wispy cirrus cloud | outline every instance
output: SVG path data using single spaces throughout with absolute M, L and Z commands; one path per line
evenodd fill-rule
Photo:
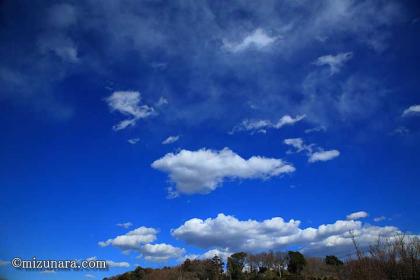
M 289 125 L 293 125 L 301 121 L 305 118 L 305 115 L 298 115 L 295 117 L 288 115 L 284 115 L 279 119 L 275 122 L 268 120 L 264 119 L 260 120 L 256 119 L 250 120 L 248 119 L 243 121 L 238 125 L 233 128 L 230 134 L 241 131 L 249 131 L 252 133 L 265 133 L 269 129 L 279 129 L 285 126 Z
M 279 159 L 253 156 L 247 160 L 227 148 L 218 151 L 206 149 L 201 149 L 196 151 L 182 150 L 177 153 L 169 153 L 157 160 L 153 162 L 151 166 L 156 169 L 167 173 L 171 181 L 175 183 L 177 192 L 184 194 L 206 194 L 213 191 L 227 179 L 265 179 L 296 171 L 293 165 Z
M 105 100 L 112 111 L 116 111 L 124 115 L 130 117 L 126 119 L 113 126 L 113 129 L 116 131 L 124 129 L 130 126 L 134 126 L 138 120 L 146 118 L 152 116 L 155 112 L 153 108 L 146 105 L 140 105 L 141 99 L 141 94 L 137 91 L 116 91 L 110 96 L 105 99 Z
M 140 138 L 132 138 L 127 140 L 128 143 L 133 145 L 138 143 L 140 140 Z
M 328 161 L 333 159 L 339 156 L 340 154 L 341 153 L 337 150 L 329 150 L 325 151 L 321 151 L 315 152 L 311 154 L 308 160 L 308 162 L 312 163 L 322 161 Z
M 326 161 L 331 160 L 339 156 L 340 152 L 337 150 L 325 150 L 321 148 L 314 144 L 305 144 L 303 139 L 301 138 L 290 138 L 283 140 L 284 144 L 294 147 L 297 153 L 304 152 L 305 152 L 308 157 L 308 162 L 312 163 L 322 161 Z
M 383 221 L 387 219 L 385 216 L 380 216 L 376 217 L 373 219 L 375 222 L 379 222 Z
M 170 136 L 168 137 L 163 141 L 162 142 L 163 145 L 171 144 L 179 140 L 180 136 L 178 135 L 176 136 Z
M 351 52 L 348 52 L 344 53 L 339 53 L 335 55 L 327 55 L 319 57 L 314 62 L 315 65 L 320 66 L 328 66 L 330 70 L 330 74 L 332 75 L 338 73 L 344 65 L 347 62 L 353 57 L 353 53 Z
M 420 105 L 413 105 L 411 106 L 410 106 L 406 109 L 403 111 L 402 116 L 405 117 L 409 116 L 420 115 Z
M 116 262 L 111 260 L 107 260 L 106 262 L 108 266 L 108 267 L 113 268 L 125 268 L 130 267 L 130 264 L 127 262 Z
M 223 41 L 223 48 L 228 51 L 235 53 L 242 52 L 248 49 L 262 50 L 268 47 L 274 43 L 280 37 L 276 36 L 270 36 L 266 31 L 261 28 L 257 28 L 251 33 L 247 35 L 238 42 L 231 42 L 225 39 Z
M 357 220 L 368 217 L 370 215 L 365 211 L 357 211 L 359 212 L 355 212 L 348 215 L 346 217 L 347 220 Z
M 126 223 L 121 223 L 115 224 L 119 227 L 123 227 L 121 228 L 127 229 L 133 226 L 134 225 L 130 222 L 124 222 Z

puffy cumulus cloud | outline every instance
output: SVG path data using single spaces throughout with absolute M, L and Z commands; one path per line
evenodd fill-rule
M 327 55 L 319 57 L 317 59 L 314 63 L 315 65 L 320 66 L 329 66 L 330 72 L 331 75 L 339 72 L 346 62 L 350 60 L 353 56 L 353 52 L 347 52 L 345 53 L 340 53 L 336 55 Z
M 146 244 L 140 248 L 139 252 L 140 252 L 143 258 L 149 261 L 161 262 L 159 261 L 166 261 L 170 259 L 176 259 L 182 257 L 185 253 L 185 249 L 172 246 L 173 245 L 162 243 L 158 244 Z
M 236 251 L 241 250 L 248 251 L 252 251 L 264 248 L 270 248 L 274 246 L 273 232 L 280 238 L 298 233 L 300 221 L 291 220 L 287 222 L 279 217 L 274 218 L 260 222 L 254 220 L 240 221 L 234 217 L 228 215 L 220 214 L 215 218 L 210 218 L 203 220 L 196 218 L 188 220 L 181 226 L 171 231 L 172 235 L 177 238 L 183 240 L 189 244 L 204 248 L 224 248 L 230 251 Z
M 420 115 L 420 105 L 413 105 L 409 107 L 403 111 L 402 116 L 409 116 L 416 115 Z
M 179 136 L 171 136 L 167 137 L 163 142 L 162 140 L 162 144 L 166 145 L 169 144 L 173 143 L 179 140 Z
M 354 212 L 346 216 L 347 220 L 356 220 L 368 217 L 368 213 L 364 211 L 357 211 L 359 212 Z
M 154 114 L 154 109 L 146 105 L 140 105 L 141 99 L 141 94 L 137 91 L 116 91 L 110 96 L 105 99 L 109 106 L 112 111 L 116 111 L 130 118 L 124 120 L 113 126 L 113 129 L 117 131 L 124 129 L 130 126 L 134 126 L 139 119 L 143 119 L 148 117 Z
M 308 160 L 308 162 L 312 163 L 320 161 L 328 161 L 333 159 L 339 156 L 340 154 L 341 153 L 337 150 L 329 150 L 325 151 L 321 151 L 315 152 L 311 154 Z
M 187 221 L 179 227 L 172 230 L 172 235 L 176 238 L 184 241 L 188 244 L 207 249 L 220 250 L 227 253 L 240 251 L 253 252 L 272 250 L 284 250 L 288 248 L 297 248 L 306 253 L 316 255 L 322 255 L 328 252 L 352 252 L 352 238 L 356 239 L 361 248 L 365 248 L 369 245 L 377 241 L 378 237 L 389 238 L 393 238 L 402 232 L 397 227 L 389 226 L 382 227 L 365 224 L 360 221 L 352 220 L 338 220 L 331 224 L 323 224 L 315 228 L 311 227 L 304 228 L 300 227 L 300 221 L 296 220 L 284 221 L 281 217 L 276 217 L 262 221 L 250 220 L 241 220 L 229 215 L 220 214 L 215 218 L 209 218 L 204 220 L 196 218 L 191 219 Z
M 223 150 L 217 151 L 206 149 L 201 149 L 196 151 L 182 150 L 177 153 L 169 153 L 152 163 L 152 167 L 161 171 L 168 173 L 169 177 L 176 185 L 176 192 L 186 194 L 206 194 L 214 190 L 226 179 L 265 179 L 287 173 L 295 172 L 295 168 L 290 164 L 279 159 L 254 156 L 248 159 L 243 158 L 229 149 L 225 147 Z
M 98 245 L 102 247 L 110 246 L 114 246 L 119 248 L 125 251 L 133 250 L 137 250 L 144 244 L 152 242 L 156 240 L 157 230 L 153 228 L 141 227 L 133 230 L 123 235 L 118 236 L 114 238 L 99 242 Z
M 340 152 L 337 150 L 328 150 L 326 151 L 319 147 L 318 147 L 314 144 L 305 144 L 303 139 L 301 138 L 291 138 L 283 140 L 284 144 L 294 147 L 297 153 L 304 151 L 307 154 L 308 158 L 308 162 L 312 163 L 320 161 L 327 161 L 339 156 Z
M 298 122 L 304 119 L 306 115 L 298 115 L 295 117 L 288 115 L 283 115 L 277 122 L 273 122 L 269 120 L 244 120 L 231 131 L 230 134 L 240 131 L 250 131 L 253 133 L 257 132 L 262 133 L 266 133 L 267 129 L 279 129 L 287 125 L 293 125 Z
M 274 43 L 279 37 L 277 36 L 271 36 L 262 29 L 258 27 L 256 30 L 246 36 L 241 40 L 239 42 L 233 43 L 223 39 L 223 48 L 231 52 L 236 53 L 244 51 L 250 49 L 262 50 L 268 47 Z
M 130 222 L 124 222 L 126 223 L 121 223 L 115 224 L 119 227 L 123 227 L 121 228 L 127 229 L 131 227 L 132 226 L 134 225 Z
M 154 261 L 158 262 L 162 261 L 166 261 L 170 259 L 180 259 L 185 253 L 185 249 L 172 246 L 173 245 L 162 243 L 150 244 L 156 240 L 157 230 L 153 228 L 141 227 L 127 233 L 105 241 L 99 242 L 98 245 L 102 247 L 110 246 L 114 246 L 120 249 L 124 252 L 128 253 L 131 251 L 139 252 L 139 256 L 149 261 Z M 119 262 L 107 261 L 109 267 L 129 267 L 129 264 L 125 262 Z M 96 257 L 92 257 L 91 260 L 96 260 Z

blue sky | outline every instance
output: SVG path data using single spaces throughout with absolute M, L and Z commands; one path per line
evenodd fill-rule
M 420 6 L 414 1 L 237 1 L 83 1 L 2 1 L 0 5 L 0 121 L 4 129 L 0 141 L 0 276 L 10 279 L 97 279 L 134 269 L 136 265 L 156 267 L 177 264 L 187 257 L 200 258 L 218 254 L 224 257 L 235 251 L 298 250 L 310 255 L 336 254 L 342 258 L 352 253 L 350 231 L 355 233 L 362 247 L 380 236 L 393 236 L 401 232 L 419 235 L 420 108 L 419 51 Z M 43 259 L 85 259 L 95 257 L 113 264 L 109 271 L 56 272 L 50 273 L 16 271 L 7 262 L 16 256 Z

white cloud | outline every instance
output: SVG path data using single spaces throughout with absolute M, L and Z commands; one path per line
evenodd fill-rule
M 130 264 L 127 262 L 116 262 L 111 260 L 107 260 L 106 262 L 109 268 L 115 268 L 113 267 L 121 268 L 125 268 L 130 267 Z
M 215 219 L 210 218 L 203 220 L 195 218 L 187 221 L 181 226 L 176 229 L 172 230 L 172 235 L 177 238 L 183 240 L 189 244 L 204 248 L 223 248 L 230 251 L 240 251 L 238 250 L 252 251 L 259 248 L 270 248 L 273 244 L 272 234 L 274 233 L 278 236 L 288 236 L 297 233 L 300 222 L 293 220 L 285 222 L 282 218 L 278 217 L 260 222 L 254 220 L 240 221 L 234 217 L 222 214 L 219 214 Z
M 284 144 L 294 147 L 298 153 L 304 151 L 308 157 L 308 162 L 312 163 L 320 161 L 327 161 L 339 156 L 340 152 L 337 150 L 332 150 L 324 151 L 322 148 L 318 147 L 314 144 L 305 144 L 302 138 L 290 138 L 284 140 Z
M 402 116 L 409 116 L 416 115 L 420 115 L 420 105 L 413 105 L 409 107 L 403 111 Z
M 289 115 L 283 115 L 278 121 L 273 123 L 269 120 L 246 120 L 242 121 L 242 123 L 235 127 L 233 129 L 230 133 L 232 134 L 239 131 L 250 131 L 254 133 L 256 132 L 261 133 L 266 133 L 267 129 L 279 129 L 287 125 L 293 125 L 298 122 L 304 119 L 306 115 L 298 115 L 295 117 L 293 117 Z
M 243 38 L 240 42 L 233 43 L 226 40 L 223 41 L 223 48 L 231 52 L 236 53 L 241 52 L 246 50 L 252 48 L 259 50 L 266 48 L 274 43 L 279 37 L 268 35 L 263 29 L 259 28 L 252 33 Z
M 250 220 L 241 220 L 229 215 L 220 214 L 215 218 L 209 218 L 204 220 L 196 218 L 191 219 L 187 221 L 179 227 L 172 230 L 172 235 L 176 238 L 185 241 L 187 244 L 207 249 L 218 249 L 227 252 L 236 252 L 240 251 L 253 252 L 272 250 L 285 250 L 289 248 L 297 248 L 304 252 L 311 254 L 321 255 L 327 252 L 335 251 L 340 252 L 347 251 L 352 252 L 352 235 L 355 236 L 359 245 L 364 248 L 376 241 L 379 236 L 386 238 L 392 238 L 401 232 L 398 228 L 390 226 L 382 227 L 374 226 L 354 220 L 338 220 L 331 224 L 323 224 L 315 228 L 311 227 L 303 228 L 300 227 L 300 221 L 294 220 L 285 221 L 280 217 L 276 217 L 262 221 Z
M 140 138 L 130 138 L 132 139 L 128 139 L 127 142 L 133 145 L 138 143 L 140 140 Z
M 204 194 L 208 193 L 216 189 L 226 179 L 265 179 L 287 173 L 295 172 L 295 168 L 290 164 L 279 159 L 254 156 L 248 159 L 243 158 L 227 148 L 222 149 L 224 150 L 217 151 L 205 149 L 201 149 L 196 151 L 182 150 L 178 154 L 170 153 L 152 163 L 152 167 L 161 171 L 168 173 L 169 177 L 176 185 L 176 190 L 178 193 L 191 194 L 199 193 Z
M 375 217 L 373 220 L 376 222 L 378 222 L 386 220 L 386 217 L 384 216 L 378 216 L 380 217 Z
M 307 134 L 317 132 L 325 132 L 327 130 L 325 126 L 317 126 L 319 127 L 314 127 L 309 129 L 305 129 L 304 132 L 305 133 Z
M 159 107 L 164 106 L 162 105 L 166 105 L 168 104 L 168 100 L 166 98 L 162 97 L 161 96 L 157 102 L 156 101 L 156 106 Z
M 166 261 L 170 259 L 174 259 L 179 258 L 183 255 L 185 254 L 185 249 L 172 246 L 173 245 L 162 243 L 158 244 L 147 244 L 143 246 L 142 247 L 139 251 L 144 258 L 145 260 L 158 262 L 162 261 Z
M 84 274 L 85 278 L 91 279 L 95 279 L 97 277 L 92 274 L 85 274 L 85 276 Z
M 55 54 L 58 57 L 65 61 L 73 63 L 79 62 L 78 52 L 77 47 L 74 41 L 68 37 L 61 34 L 56 34 L 52 35 L 50 34 L 46 34 L 38 39 L 37 45 L 41 53 L 46 54 L 50 52 Z
M 149 261 L 166 261 L 173 258 L 181 258 L 181 256 L 185 254 L 185 250 L 182 248 L 175 247 L 169 244 L 162 243 L 158 244 L 149 244 L 156 240 L 157 230 L 153 228 L 141 227 L 122 235 L 121 235 L 103 242 L 98 242 L 99 246 L 104 247 L 111 245 L 120 249 L 127 253 L 134 251 L 139 253 L 141 257 Z M 126 262 L 116 262 L 107 260 L 107 262 L 109 267 L 129 267 L 130 264 Z M 96 257 L 92 257 L 91 260 L 96 260 Z
M 164 143 L 164 145 L 173 143 L 179 140 L 179 136 L 169 136 L 169 137 L 165 139 L 162 143 L 163 145 Z
M 110 96 L 105 99 L 112 112 L 113 111 L 116 111 L 130 118 L 124 120 L 113 126 L 113 129 L 116 131 L 124 129 L 130 126 L 134 126 L 139 119 L 143 119 L 148 117 L 154 114 L 154 109 L 146 105 L 140 105 L 141 99 L 141 94 L 137 91 L 116 91 Z
M 121 223 L 115 224 L 119 227 L 121 227 L 126 229 L 130 228 L 133 224 L 130 222 L 124 222 L 126 223 Z
M 410 133 L 410 131 L 407 127 L 401 126 L 398 127 L 391 132 L 392 135 L 406 135 Z
M 284 140 L 284 144 L 294 147 L 296 150 L 296 152 L 306 151 L 310 153 L 312 152 L 312 145 L 305 145 L 303 139 L 299 138 L 290 138 Z
M 232 253 L 225 249 L 212 249 L 207 251 L 202 254 L 191 254 L 183 256 L 183 259 L 210 259 L 214 257 L 214 256 L 218 256 L 219 257 L 225 261 Z
M 353 56 L 353 52 L 348 52 L 344 53 L 340 53 L 336 55 L 327 55 L 319 57 L 317 59 L 314 63 L 315 65 L 320 66 L 325 66 L 323 65 L 329 66 L 331 75 L 339 72 L 346 62 L 350 60 Z
M 340 154 L 341 153 L 337 150 L 330 150 L 326 151 L 321 151 L 312 153 L 308 160 L 310 163 L 321 161 L 328 161 L 333 159 L 339 156 Z
M 10 262 L 9 261 L 1 260 L 0 261 L 0 267 L 5 266 L 7 266 Z
M 348 215 L 346 217 L 347 220 L 357 220 L 359 219 L 368 217 L 368 213 L 364 211 L 357 211 L 359 212 L 355 212 Z
M 109 240 L 99 242 L 98 245 L 102 247 L 110 246 L 111 245 L 119 248 L 125 251 L 133 250 L 137 250 L 144 244 L 152 242 L 156 240 L 157 230 L 153 228 L 141 227 L 133 230 L 123 235 L 118 236 L 112 239 L 107 239 Z

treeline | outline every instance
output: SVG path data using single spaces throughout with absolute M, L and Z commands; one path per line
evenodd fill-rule
M 226 264 L 216 255 L 212 259 L 194 260 L 186 259 L 183 264 L 173 267 L 166 267 L 159 269 L 155 269 L 138 267 L 133 271 L 103 280 L 138 280 L 142 279 L 153 280 L 188 280 L 192 279 L 203 280 L 249 280 L 266 279 L 273 280 L 277 279 L 302 280 L 345 280 L 349 279 L 366 280 L 420 280 L 420 239 L 416 237 L 409 238 L 401 237 L 389 241 L 379 240 L 365 252 L 361 252 L 355 244 L 356 257 L 344 261 L 333 255 L 322 258 L 306 257 L 299 252 L 291 251 L 286 253 L 280 252 L 268 252 L 256 254 L 250 254 L 242 252 L 233 254 L 227 259 Z

